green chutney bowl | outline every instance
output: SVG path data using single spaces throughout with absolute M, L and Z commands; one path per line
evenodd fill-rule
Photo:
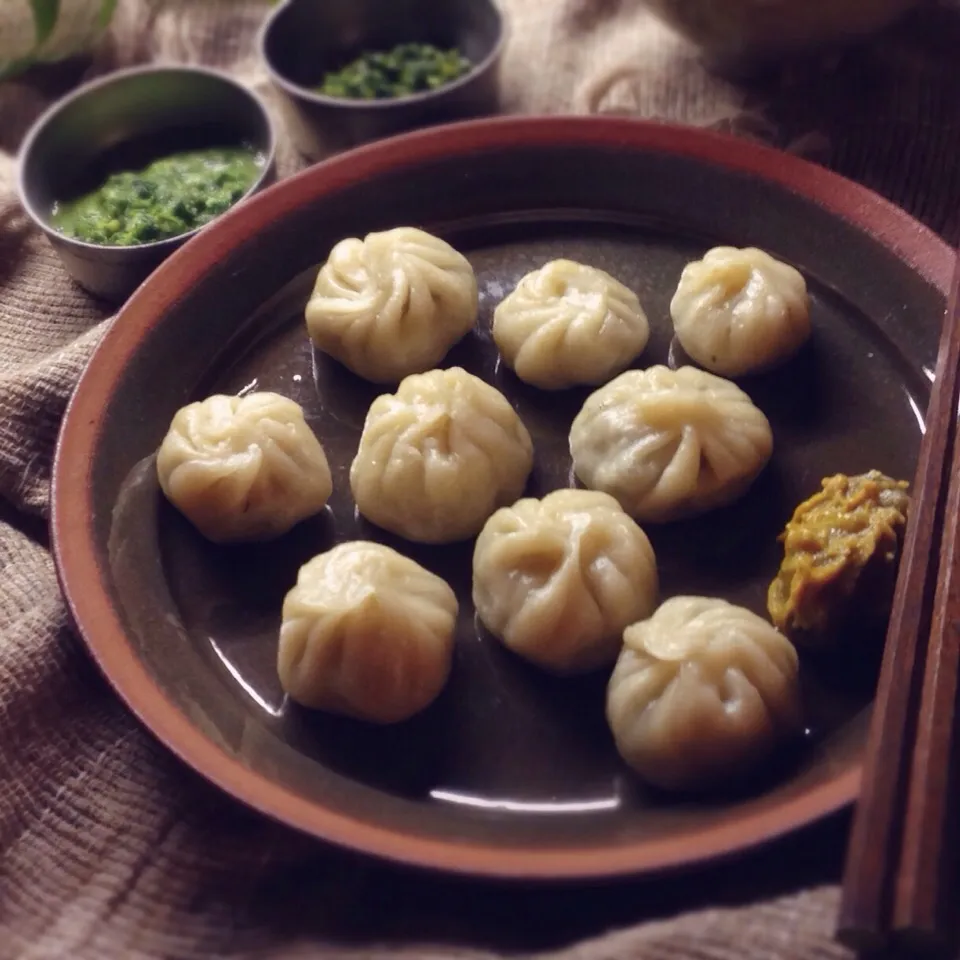
M 177 66 L 156 66 L 118 71 L 85 85 L 58 102 L 39 118 L 25 138 L 19 157 L 19 195 L 25 211 L 48 238 L 72 279 L 93 295 L 113 303 L 124 301 L 169 254 L 224 215 L 176 236 L 131 246 L 118 246 L 82 241 L 63 234 L 52 222 L 55 204 L 81 195 L 100 186 L 109 174 L 121 170 L 138 170 L 155 160 L 181 151 L 214 147 L 248 147 L 262 160 L 258 176 L 231 209 L 275 179 L 275 136 L 266 107 L 257 96 L 221 72 L 204 68 Z
M 274 87 L 286 130 L 300 153 L 312 162 L 368 142 L 394 136 L 413 129 L 495 114 L 500 110 L 499 72 L 508 26 L 495 0 L 303 0 L 286 0 L 267 16 L 259 36 L 260 59 Z M 324 95 L 317 90 L 328 71 L 340 69 L 360 54 L 393 49 L 397 44 L 427 43 L 445 49 L 455 47 L 472 63 L 471 69 L 457 79 L 434 89 L 390 98 L 368 100 Z

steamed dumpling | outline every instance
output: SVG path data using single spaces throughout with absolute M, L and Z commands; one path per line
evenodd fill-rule
M 458 604 L 452 589 L 440 578 L 390 548 L 376 543 L 359 541 L 341 544 L 307 562 L 299 571 L 297 582 L 284 599 L 277 668 L 282 687 L 291 699 L 305 706 L 382 724 L 403 721 L 427 707 L 442 690 L 450 672 Z
M 573 421 L 569 441 L 575 472 L 586 487 L 612 494 L 629 514 L 641 522 L 663 522 L 690 517 L 729 503 L 743 495 L 768 462 L 773 450 L 772 432 L 766 417 L 737 385 L 691 366 L 673 370 L 661 365 L 626 372 L 592 394 Z
M 164 494 L 208 539 L 216 542 L 269 540 L 283 535 L 300 521 L 323 510 L 332 492 L 332 477 L 324 450 L 305 420 L 303 410 L 296 402 L 272 392 L 256 392 L 243 396 L 214 395 L 179 409 L 157 453 L 157 475 Z
M 658 579 L 655 555 L 647 536 L 611 496 L 593 491 L 562 489 L 539 500 L 529 497 L 496 512 L 487 522 L 477 540 L 473 558 L 473 599 L 480 621 L 510 649 L 535 664 L 557 674 L 571 674 L 613 664 L 620 649 L 624 627 L 651 614 L 657 601 Z
M 801 718 L 798 657 L 794 646 L 769 623 L 752 612 L 722 600 L 699 597 L 675 597 L 665 602 L 650 618 L 632 625 L 624 633 L 624 645 L 608 685 L 607 716 L 619 753 L 648 782 L 670 790 L 694 790 L 724 784 L 761 762 L 784 737 L 799 733 Z
M 499 507 L 513 502 L 522 494 L 533 465 L 533 445 L 527 429 L 502 393 L 459 367 L 406 377 L 395 392 L 378 397 L 368 411 L 357 454 L 350 469 L 350 485 L 359 512 L 374 524 L 413 541 L 443 543 L 464 540 L 477 534 L 488 517 Z
M 626 368 L 644 349 L 649 339 L 649 323 L 636 295 L 612 276 L 596 268 L 560 258 L 523 277 L 513 292 L 498 305 L 494 313 L 493 336 L 504 360 L 523 381 L 544 389 L 561 389 L 580 384 L 597 384 Z
M 367 235 L 363 240 L 349 237 L 336 245 L 320 271 L 305 312 L 308 331 L 315 346 L 333 357 L 360 376 L 376 383 L 396 383 L 409 374 L 423 372 L 437 366 L 453 345 L 467 334 L 475 324 L 478 311 L 478 288 L 473 270 L 466 258 L 442 240 L 414 227 L 403 227 Z
M 805 280 L 796 269 L 755 248 L 718 247 L 709 251 L 701 260 L 688 264 L 684 269 L 670 308 L 677 338 L 686 353 L 699 365 L 722 376 L 734 377 L 771 368 L 793 356 L 810 336 L 809 300 Z

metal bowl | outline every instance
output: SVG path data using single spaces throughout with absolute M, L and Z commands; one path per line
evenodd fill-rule
M 803 0 L 799 2 L 772 2 L 761 0 L 644 0 L 658 16 L 700 47 L 707 61 L 722 72 L 747 73 L 778 63 L 783 57 L 815 50 L 838 47 L 888 26 L 909 10 L 917 6 L 920 0 Z
M 269 15 L 259 36 L 260 56 L 278 93 L 286 125 L 300 153 L 313 160 L 361 143 L 399 133 L 412 128 L 498 112 L 499 98 L 499 66 L 506 33 L 503 18 L 493 0 L 323 0 L 289 0 Z M 436 90 L 397 98 L 370 101 L 331 97 L 315 92 L 326 74 L 366 51 L 385 50 L 405 42 L 427 42 L 443 48 L 457 47 L 475 66 L 465 76 Z
M 121 247 L 88 243 L 66 237 L 50 224 L 54 203 L 96 188 L 108 174 L 119 169 L 136 169 L 161 156 L 184 149 L 227 144 L 246 144 L 266 157 L 262 173 L 244 196 L 257 192 L 274 178 L 275 139 L 268 113 L 259 98 L 220 72 L 192 67 L 141 67 L 117 72 L 83 86 L 48 110 L 28 133 L 19 157 L 19 193 L 25 210 L 49 238 L 70 275 L 90 293 L 115 303 L 126 298 L 169 254 L 209 224 L 169 239 L 135 246 Z

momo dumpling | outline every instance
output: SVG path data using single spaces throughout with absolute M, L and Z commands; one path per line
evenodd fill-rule
M 623 647 L 608 685 L 606 713 L 620 755 L 644 780 L 667 790 L 692 791 L 720 786 L 748 772 L 783 739 L 800 733 L 802 719 L 797 652 L 791 643 L 770 624 L 752 612 L 722 600 L 699 597 L 674 597 L 661 605 L 652 616 L 625 629 Z
M 701 259 L 684 267 L 670 309 L 677 338 L 686 353 L 700 366 L 721 376 L 734 377 L 769 369 L 792 357 L 810 336 L 809 300 L 805 279 L 796 269 L 755 248 L 718 247 L 711 250 Z
M 283 689 L 292 700 L 304 706 L 381 724 L 403 721 L 426 708 L 437 697 L 447 681 L 451 667 L 458 601 L 447 583 L 412 560 L 383 545 L 371 542 L 357 541 L 341 544 L 302 565 L 296 583 L 284 599 L 278 657 L 278 673 Z
M 332 492 L 332 477 L 324 449 L 305 420 L 302 408 L 290 399 L 271 392 L 256 392 L 241 396 L 214 395 L 178 410 L 156 456 L 157 475 L 164 494 L 209 540 L 217 542 L 270 540 L 281 536 L 304 519 L 323 510 Z
M 363 378 L 378 383 L 396 383 L 409 374 L 427 371 L 439 364 L 451 347 L 473 328 L 478 314 L 478 290 L 474 271 L 466 258 L 444 241 L 412 226 L 368 234 L 364 239 L 350 238 L 337 243 L 319 272 L 305 312 L 307 328 L 314 345 Z
M 485 627 L 518 655 L 555 674 L 574 674 L 613 664 L 621 646 L 624 627 L 651 614 L 657 601 L 658 577 L 654 550 L 642 529 L 606 493 L 564 488 L 539 499 L 523 499 L 492 514 L 477 539 L 473 559 L 473 598 L 476 611 Z
M 410 540 L 429 543 L 455 542 L 475 536 L 495 509 L 513 502 L 522 494 L 533 465 L 533 444 L 527 429 L 504 396 L 493 387 L 458 367 L 405 377 L 394 394 L 380 395 L 368 410 L 357 453 L 350 470 L 350 485 L 358 510 L 368 521 Z
M 571 426 L 569 442 L 575 473 L 586 487 L 612 494 L 629 514 L 641 522 L 664 522 L 696 516 L 742 497 L 770 459 L 773 448 L 772 430 L 766 417 L 737 385 L 691 366 L 673 370 L 659 365 L 643 370 L 629 370 L 589 396 Z
M 649 339 L 649 323 L 636 295 L 612 276 L 596 268 L 560 258 L 523 277 L 515 289 L 495 309 L 492 332 L 495 342 L 504 360 L 524 382 L 545 389 L 561 389 L 581 384 L 598 384 L 626 368 L 645 348 Z

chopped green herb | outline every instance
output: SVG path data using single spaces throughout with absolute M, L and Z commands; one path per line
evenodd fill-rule
M 126 171 L 113 174 L 96 190 L 73 201 L 54 204 L 51 223 L 65 236 L 90 243 L 114 246 L 133 246 L 179 236 L 207 223 L 236 203 L 257 179 L 263 167 L 263 158 L 246 147 L 188 151 L 159 159 L 140 171 Z
M 442 50 L 430 44 L 406 43 L 394 47 L 391 51 L 365 53 L 339 71 L 327 74 L 317 92 L 333 97 L 371 100 L 399 97 L 437 89 L 461 77 L 471 69 L 471 62 L 456 49 Z

